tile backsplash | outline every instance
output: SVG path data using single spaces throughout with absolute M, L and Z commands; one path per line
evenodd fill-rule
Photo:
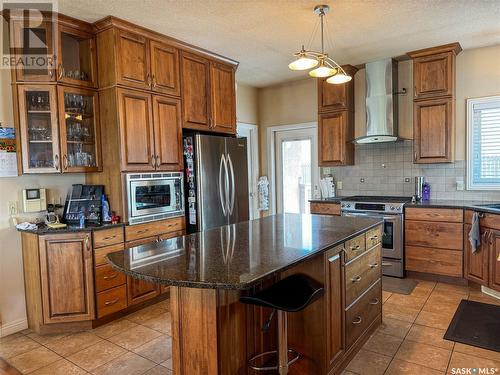
M 500 200 L 500 191 L 457 191 L 457 181 L 462 181 L 465 187 L 466 164 L 464 160 L 443 164 L 414 164 L 412 141 L 405 141 L 394 143 L 383 143 L 367 145 L 355 145 L 355 166 L 322 168 L 322 175 L 332 174 L 336 181 L 342 181 L 342 189 L 338 189 L 338 195 L 342 196 L 359 195 L 389 195 L 410 196 L 414 194 L 414 176 L 424 176 L 426 181 L 431 185 L 431 199 L 464 200 L 479 200 L 483 201 Z

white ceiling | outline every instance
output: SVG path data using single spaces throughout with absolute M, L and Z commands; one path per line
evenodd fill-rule
M 59 0 L 59 12 L 92 22 L 109 15 L 113 15 L 234 59 L 241 63 L 236 77 L 239 82 L 261 87 L 299 78 L 304 78 L 307 73 L 289 71 L 287 67 L 295 51 L 308 42 L 318 17 L 311 10 L 321 0 L 150 0 Z M 464 49 L 496 44 L 500 44 L 500 0 L 337 0 L 324 2 L 333 8 L 327 16 L 329 38 L 333 40 L 334 48 L 328 48 L 328 52 L 338 63 L 355 65 L 382 58 L 399 56 L 408 51 L 458 41 Z M 318 38 L 312 47 L 319 48 Z

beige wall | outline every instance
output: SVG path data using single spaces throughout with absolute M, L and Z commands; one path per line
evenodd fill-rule
M 237 122 L 249 124 L 258 124 L 258 89 L 254 87 L 247 85 L 238 83 L 236 91 L 236 112 Z

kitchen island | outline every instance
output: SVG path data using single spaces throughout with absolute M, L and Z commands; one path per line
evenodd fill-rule
M 108 254 L 108 260 L 113 267 L 135 278 L 170 285 L 173 346 L 173 365 L 175 374 L 247 374 L 247 360 L 253 355 L 276 347 L 276 326 L 264 334 L 261 329 L 272 310 L 246 305 L 239 302 L 239 296 L 258 291 L 291 274 L 305 274 L 324 285 L 326 295 L 301 312 L 289 314 L 289 345 L 301 353 L 302 359 L 290 368 L 290 373 L 325 374 L 340 372 L 381 321 L 381 256 L 380 252 L 381 222 L 373 219 L 291 214 L 283 214 L 226 226 Z

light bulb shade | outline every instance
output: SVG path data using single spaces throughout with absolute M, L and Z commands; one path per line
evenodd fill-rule
M 309 75 L 313 77 L 320 78 L 326 77 L 334 75 L 337 71 L 337 69 L 328 67 L 323 64 L 320 64 L 320 66 L 313 70 L 309 72 Z
M 290 63 L 288 66 L 291 70 L 305 70 L 310 69 L 318 65 L 318 60 L 316 59 L 310 58 L 302 55 L 296 60 Z
M 352 77 L 343 73 L 338 73 L 328 78 L 326 81 L 331 84 L 341 84 L 346 83 L 352 80 Z

